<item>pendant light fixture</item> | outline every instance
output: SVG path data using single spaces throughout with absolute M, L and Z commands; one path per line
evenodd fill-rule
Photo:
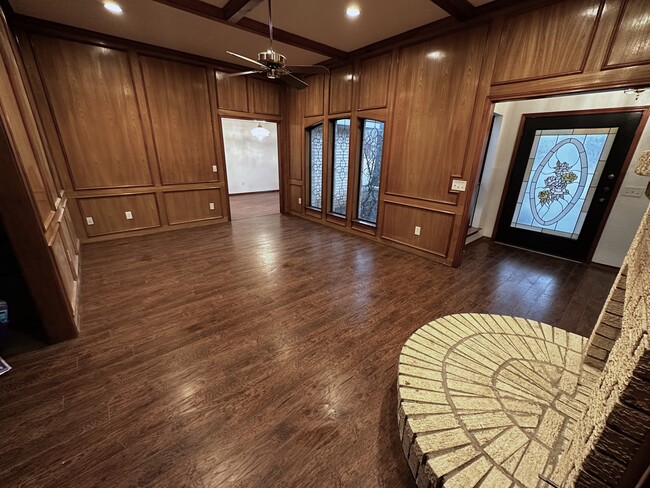
M 270 131 L 267 129 L 263 127 L 261 122 L 258 122 L 258 126 L 250 131 L 253 136 L 261 142 L 262 140 L 270 135 Z

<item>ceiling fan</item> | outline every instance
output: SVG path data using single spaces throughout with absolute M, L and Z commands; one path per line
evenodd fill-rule
M 283 55 L 274 51 L 273 46 L 273 30 L 271 10 L 271 0 L 268 0 L 269 30 L 270 45 L 268 50 L 257 54 L 257 61 L 247 57 L 230 51 L 225 51 L 230 55 L 237 57 L 251 64 L 256 66 L 256 69 L 242 72 L 223 74 L 222 78 L 264 73 L 268 79 L 279 79 L 284 82 L 297 89 L 304 89 L 309 85 L 291 73 L 306 74 L 328 74 L 329 70 L 326 67 L 318 65 L 298 65 L 292 66 L 286 65 L 286 57 Z

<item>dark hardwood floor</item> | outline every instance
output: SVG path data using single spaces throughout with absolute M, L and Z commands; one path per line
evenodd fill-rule
M 255 217 L 280 213 L 279 190 L 272 192 L 263 192 L 243 194 L 233 194 L 229 196 L 232 220 L 238 220 Z
M 510 314 L 542 321 L 588 335 L 616 273 L 611 269 L 573 263 L 480 240 L 469 246 L 461 269 L 447 268 L 434 262 L 294 217 L 272 215 L 225 224 L 90 245 L 83 247 L 81 338 L 11 359 L 15 369 L 0 379 L 0 486 L 5 487 L 294 487 L 414 487 L 414 483 L 399 444 L 396 422 L 396 369 L 400 348 L 409 335 L 424 323 L 445 314 L 470 311 Z

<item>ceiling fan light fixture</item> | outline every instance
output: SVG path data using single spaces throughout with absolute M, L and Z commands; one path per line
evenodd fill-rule
M 251 129 L 251 133 L 257 140 L 261 142 L 264 139 L 270 135 L 270 131 L 262 126 L 261 122 L 258 122 L 258 126 L 255 128 Z
M 349 6 L 346 10 L 346 15 L 349 17 L 354 18 L 359 16 L 361 12 L 359 7 L 355 6 Z
M 123 10 L 120 5 L 112 1 L 107 1 L 105 2 L 104 3 L 104 8 L 114 14 L 119 14 L 123 13 Z

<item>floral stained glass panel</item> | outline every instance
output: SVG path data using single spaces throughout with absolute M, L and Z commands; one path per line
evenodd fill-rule
M 382 153 L 384 134 L 384 123 L 382 122 L 368 119 L 363 122 L 360 175 L 359 182 L 358 219 L 365 222 L 376 224 L 377 216 L 382 158 Z
M 346 216 L 347 208 L 349 155 L 350 149 L 350 119 L 341 119 L 334 122 L 333 154 L 332 175 L 332 197 L 331 205 L 332 213 L 342 216 Z
M 309 129 L 308 133 L 309 137 L 309 173 L 310 183 L 309 206 L 320 210 L 322 206 L 322 176 L 323 134 L 323 126 L 320 124 Z
M 578 239 L 580 233 L 618 129 L 614 128 L 596 128 L 594 129 L 578 129 L 540 130 L 536 131 L 512 221 L 512 227 L 574 239 Z

